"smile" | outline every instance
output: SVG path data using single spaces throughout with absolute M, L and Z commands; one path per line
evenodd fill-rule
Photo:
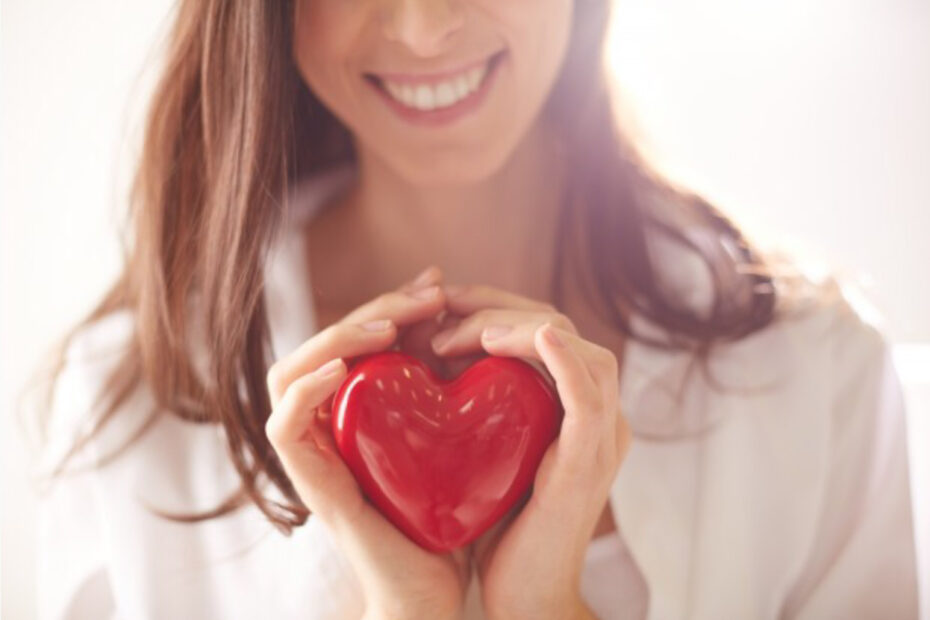
M 502 51 L 493 55 L 480 64 L 445 74 L 421 75 L 381 74 L 366 74 L 365 77 L 402 117 L 410 121 L 429 122 L 448 122 L 477 107 L 487 91 L 496 69 L 506 54 Z

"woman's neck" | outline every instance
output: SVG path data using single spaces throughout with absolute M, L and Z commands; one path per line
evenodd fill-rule
M 343 199 L 345 221 L 357 243 L 362 244 L 370 266 L 378 272 L 372 278 L 384 286 L 397 285 L 429 264 L 437 264 L 443 269 L 445 282 L 488 284 L 537 298 L 547 296 L 552 274 L 553 247 L 565 180 L 565 166 L 556 136 L 542 123 L 536 123 L 500 170 L 481 182 L 461 186 L 424 188 L 407 183 L 374 154 L 363 148 L 359 149 L 359 182 Z

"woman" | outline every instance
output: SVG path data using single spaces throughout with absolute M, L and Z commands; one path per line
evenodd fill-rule
M 839 282 L 789 270 L 749 244 L 736 227 L 698 197 L 673 188 L 648 169 L 616 126 L 600 57 L 608 0 L 379 0 L 185 1 L 179 5 L 164 74 L 153 100 L 133 197 L 134 235 L 126 271 L 92 316 L 70 337 L 58 377 L 48 458 L 78 471 L 54 481 L 42 509 L 41 604 L 43 617 L 273 618 L 912 618 L 917 612 L 903 409 L 885 338 Z M 446 554 L 430 554 L 407 539 L 367 502 L 336 452 L 329 431 L 329 402 L 355 356 L 391 348 L 406 349 L 450 377 L 484 354 L 522 357 L 553 378 L 566 413 L 558 439 L 547 450 L 529 497 L 471 546 Z

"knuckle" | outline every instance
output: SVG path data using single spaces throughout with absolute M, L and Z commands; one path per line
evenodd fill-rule
M 313 354 L 313 359 L 325 361 L 339 356 L 339 351 L 345 348 L 345 343 L 356 340 L 358 336 L 358 326 L 353 323 L 346 321 L 341 321 L 330 325 L 320 332 L 314 337 L 316 341 Z M 319 364 L 311 366 L 310 370 L 316 370 Z
M 361 323 L 342 322 L 333 325 L 331 333 L 327 334 L 324 344 L 324 350 L 330 352 L 326 358 L 332 358 L 338 356 L 335 352 L 340 348 L 340 344 L 349 341 L 358 339 L 361 329 Z
M 270 394 L 275 397 L 280 396 L 286 386 L 283 385 L 285 378 L 285 372 L 281 362 L 274 362 L 269 368 L 266 374 L 266 384 Z
M 397 305 L 399 299 L 404 298 L 404 293 L 397 291 L 387 291 L 381 293 L 365 305 L 363 311 L 366 316 L 371 315 L 382 315 L 391 308 Z
M 481 309 L 472 313 L 460 321 L 457 327 L 462 330 L 469 330 L 478 325 L 484 325 L 490 322 L 495 317 L 491 310 L 487 309 Z
M 276 445 L 280 436 L 280 416 L 273 412 L 267 419 L 264 426 L 265 434 L 272 446 Z
M 498 311 L 490 309 L 479 309 L 459 321 L 454 328 L 456 334 L 471 333 L 480 333 L 483 327 L 493 323 L 502 322 L 504 319 L 500 316 Z
M 593 359 L 594 357 L 594 365 L 601 371 L 605 373 L 611 378 L 618 373 L 618 362 L 614 353 L 606 348 L 599 346 L 595 348 Z
M 552 311 L 552 317 L 550 320 L 554 326 L 577 335 L 577 331 L 572 321 L 564 314 L 557 311 Z
M 317 388 L 319 384 L 319 380 L 311 374 L 300 378 L 291 383 L 284 392 L 277 406 L 272 411 L 265 423 L 264 428 L 266 435 L 273 445 L 288 440 L 287 433 L 288 421 L 294 417 L 295 413 L 304 408 L 314 407 L 318 406 L 317 399 Z
M 328 326 L 319 332 L 314 338 L 317 345 L 317 349 L 327 350 L 333 347 L 340 339 L 341 335 L 346 332 L 348 324 L 344 322 L 337 322 Z
M 311 374 L 291 384 L 288 389 L 282 402 L 288 409 L 298 408 L 305 405 L 314 395 L 317 382 L 316 377 Z
M 392 290 L 381 294 L 376 299 L 376 305 L 380 311 L 384 311 L 402 304 L 409 302 L 410 296 L 405 292 L 401 290 Z

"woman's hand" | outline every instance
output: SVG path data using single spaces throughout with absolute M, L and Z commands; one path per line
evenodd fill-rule
M 608 498 L 610 487 L 631 443 L 631 432 L 620 409 L 618 363 L 613 352 L 580 337 L 572 322 L 550 305 L 487 286 L 445 287 L 449 311 L 467 316 L 454 328 L 436 334 L 432 342 L 439 355 L 456 355 L 482 348 L 492 355 L 514 356 L 541 363 L 554 379 L 565 412 L 559 436 L 546 451 L 535 478 L 532 493 L 524 506 L 516 506 L 507 517 L 479 539 L 474 546 L 485 610 L 491 618 L 578 618 L 591 617 L 580 596 L 580 578 L 589 541 Z
M 444 308 L 444 295 L 436 284 L 441 278 L 438 268 L 430 267 L 415 282 L 363 305 L 336 323 L 318 332 L 292 353 L 275 363 L 266 377 L 273 407 L 265 431 L 303 503 L 333 534 L 339 546 L 347 556 L 361 582 L 366 606 L 366 618 L 416 619 L 425 618 L 458 618 L 471 571 L 467 549 L 441 555 L 426 551 L 407 538 L 366 501 L 351 472 L 342 461 L 331 433 L 331 399 L 348 371 L 343 359 L 384 350 L 393 344 L 400 328 L 435 316 Z

